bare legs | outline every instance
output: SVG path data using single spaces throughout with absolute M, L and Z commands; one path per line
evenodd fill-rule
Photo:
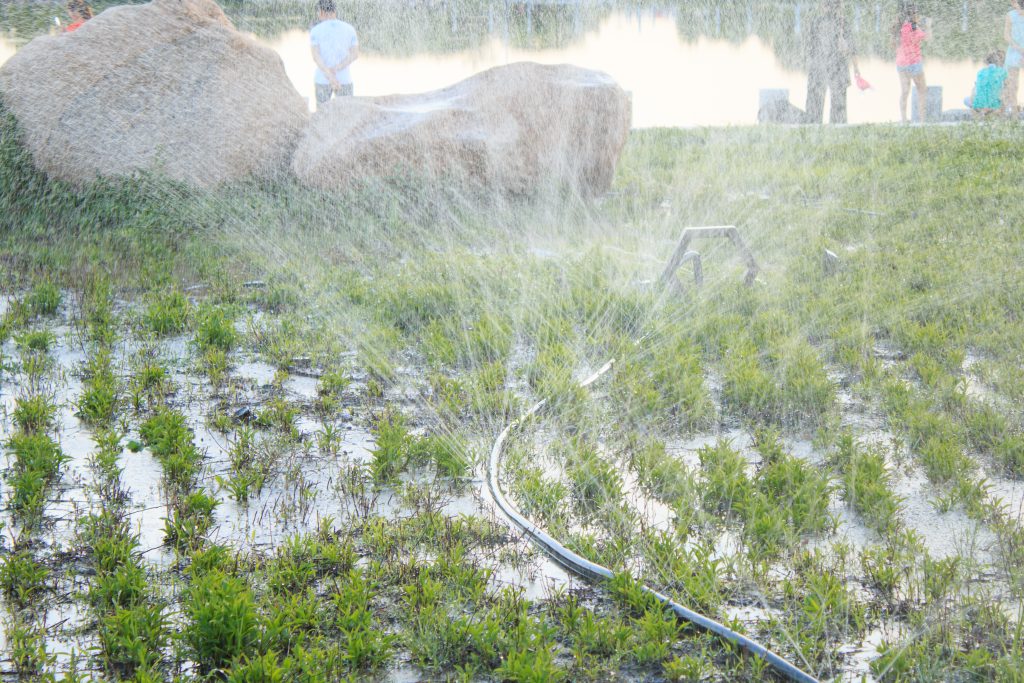
M 1004 95 L 1002 103 L 1003 109 L 1008 115 L 1012 116 L 1019 115 L 1018 96 L 1020 68 L 1009 68 L 1004 90 Z
M 918 100 L 918 118 L 919 122 L 924 123 L 926 119 L 927 89 L 924 73 L 922 72 L 913 76 L 914 84 L 917 90 Z
M 898 73 L 900 80 L 901 89 L 900 100 L 900 119 L 902 123 L 907 123 L 907 104 L 910 92 L 911 82 L 911 75 L 902 71 Z
M 924 73 L 912 74 L 900 71 L 899 75 L 901 87 L 900 102 L 900 110 L 901 122 L 907 123 L 907 106 L 912 82 L 916 88 L 918 97 L 917 106 L 918 120 L 923 123 L 925 120 L 926 110 L 927 87 Z

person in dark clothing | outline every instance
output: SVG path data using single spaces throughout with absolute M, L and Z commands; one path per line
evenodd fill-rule
M 860 74 L 854 51 L 846 18 L 843 0 L 822 0 L 811 11 L 804 34 L 804 50 L 808 73 L 807 95 L 804 120 L 809 123 L 822 123 L 826 88 L 831 92 L 830 123 L 847 123 L 846 101 L 847 90 L 851 83 L 850 72 L 851 62 L 856 76 Z

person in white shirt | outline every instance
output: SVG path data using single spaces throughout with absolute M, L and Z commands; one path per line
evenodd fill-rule
M 336 15 L 336 6 L 334 0 L 318 0 L 317 6 L 319 21 L 311 30 L 310 35 L 312 55 L 317 67 L 315 75 L 316 93 L 318 108 L 329 101 L 334 96 L 352 96 L 354 91 L 352 78 L 349 67 L 359 56 L 357 35 L 354 28 L 349 24 L 339 20 Z

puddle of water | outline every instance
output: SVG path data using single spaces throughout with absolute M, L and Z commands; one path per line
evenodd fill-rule
M 164 518 L 167 514 L 166 502 L 160 488 L 162 469 L 159 463 L 147 448 L 137 453 L 124 450 L 118 462 L 123 470 L 121 479 L 124 487 L 130 494 L 132 503 L 128 514 L 133 530 L 139 533 L 140 549 L 146 553 L 145 558 L 161 566 L 166 566 L 164 555 L 159 549 L 163 544 L 164 530 Z
M 962 554 L 969 548 L 973 548 L 975 560 L 982 562 L 991 562 L 991 552 L 997 541 L 995 534 L 988 528 L 971 519 L 961 510 L 955 509 L 942 514 L 935 509 L 933 502 L 938 492 L 918 470 L 896 479 L 893 486 L 894 493 L 903 499 L 901 516 L 908 528 L 912 529 L 921 536 L 931 556 L 940 559 Z
M 490 582 L 493 587 L 498 588 L 513 586 L 523 589 L 523 596 L 530 601 L 537 601 L 550 597 L 557 589 L 568 589 L 580 581 L 540 552 L 524 566 L 512 566 L 505 564 L 495 567 Z
M 990 488 L 990 495 L 992 499 L 1001 501 L 1009 518 L 1019 521 L 1024 520 L 1024 481 L 1008 479 L 1002 476 L 989 474 L 986 478 Z
M 273 365 L 260 361 L 250 361 L 236 366 L 232 372 L 233 376 L 253 382 L 259 387 L 271 385 L 276 374 L 276 369 Z
M 307 401 L 315 399 L 318 393 L 318 380 L 312 377 L 301 375 L 291 375 L 283 384 L 285 391 L 296 398 Z
M 890 621 L 884 621 L 878 626 L 869 631 L 859 643 L 844 644 L 837 652 L 845 657 L 845 664 L 835 681 L 845 683 L 874 683 L 878 680 L 871 674 L 870 667 L 871 662 L 879 656 L 879 648 L 883 642 L 897 642 L 903 637 L 903 630 L 897 623 Z
M 735 621 L 750 625 L 768 621 L 774 618 L 776 619 L 781 618 L 783 613 L 779 610 L 769 607 L 754 605 L 724 605 L 719 608 L 721 615 L 726 622 Z

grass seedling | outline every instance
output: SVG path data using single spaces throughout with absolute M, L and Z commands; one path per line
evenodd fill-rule
M 35 285 L 27 296 L 25 302 L 33 315 L 40 316 L 50 316 L 55 315 L 61 303 L 62 299 L 61 293 L 57 286 L 48 281 L 42 281 Z
M 11 488 L 9 496 L 9 504 L 17 516 L 28 526 L 32 526 L 40 521 L 45 504 L 47 490 L 57 480 L 61 467 L 69 460 L 58 444 L 46 434 L 30 434 L 20 433 L 11 437 L 7 443 L 7 449 L 13 456 L 13 465 L 6 475 L 7 481 Z
M 567 464 L 567 473 L 572 486 L 572 495 L 577 504 L 585 514 L 591 515 L 617 506 L 622 499 L 622 479 L 615 467 L 598 453 L 595 447 L 583 441 L 575 440 L 570 447 Z
M 351 379 L 346 371 L 341 368 L 335 368 L 325 372 L 320 378 L 317 389 L 320 395 L 330 395 L 336 397 L 340 397 L 351 383 Z
M 388 411 L 379 417 L 374 428 L 375 444 L 370 465 L 373 478 L 378 483 L 392 483 L 407 466 L 410 458 L 410 449 L 414 441 L 406 426 L 405 420 L 400 413 Z
M 226 354 L 232 350 L 237 342 L 237 334 L 232 320 L 227 311 L 222 308 L 208 306 L 199 309 L 197 313 L 197 323 L 195 337 L 196 344 L 203 353 L 213 350 L 219 351 Z
M 219 669 L 229 669 L 237 659 L 256 654 L 260 633 L 260 621 L 252 594 L 241 580 L 214 570 L 195 579 L 186 594 L 184 604 L 186 623 L 182 636 L 191 654 L 204 675 Z
M 85 421 L 91 424 L 100 425 L 108 424 L 112 421 L 117 407 L 118 395 L 118 382 L 113 370 L 110 350 L 100 349 L 89 361 L 86 367 L 82 393 L 78 402 L 78 415 Z
M 343 436 L 340 430 L 331 424 L 326 424 L 320 429 L 314 435 L 318 451 L 324 455 L 335 456 L 340 452 Z
M 170 641 L 171 634 L 164 606 L 159 602 L 135 604 L 131 607 L 118 610 L 104 617 L 99 625 L 99 654 L 105 670 L 109 673 L 122 678 L 126 678 L 155 671 L 163 660 L 163 651 Z
M 283 397 L 276 397 L 268 402 L 258 415 L 257 423 L 261 426 L 275 429 L 293 438 L 298 438 L 298 433 L 295 424 L 300 411 L 298 407 L 291 404 Z
M 144 314 L 143 319 L 146 328 L 158 336 L 183 333 L 188 324 L 192 311 L 192 305 L 182 292 L 175 289 L 158 295 L 148 305 Z
M 56 409 L 50 398 L 41 394 L 37 394 L 16 399 L 12 416 L 15 424 L 20 430 L 26 433 L 36 433 L 45 432 L 53 425 Z
M 230 498 L 243 505 L 247 505 L 252 495 L 259 495 L 263 488 L 265 481 L 265 475 L 253 469 L 246 469 L 239 471 L 235 471 L 230 477 L 226 478 L 220 476 L 216 477 L 217 484 L 227 491 Z
M 276 652 L 270 651 L 262 654 L 251 656 L 242 656 L 227 674 L 226 679 L 227 683 L 283 683 L 286 679 L 286 672 Z
M 188 493 L 192 488 L 202 462 L 203 456 L 194 445 L 192 429 L 188 427 L 186 417 L 179 412 L 163 407 L 140 427 L 140 434 L 162 466 L 166 482 L 175 492 Z
M 159 404 L 172 390 L 171 381 L 164 367 L 156 363 L 145 363 L 136 370 L 130 381 L 130 401 L 133 408 L 137 411 L 145 407 L 152 408 Z
M 113 613 L 120 610 L 130 609 L 142 604 L 149 592 L 149 579 L 144 568 L 131 557 L 112 569 L 98 574 L 88 593 L 88 601 L 99 613 Z M 109 558 L 102 558 L 99 563 Z
M 432 463 L 439 474 L 448 478 L 457 480 L 465 477 L 470 467 L 471 458 L 464 445 L 455 436 L 429 435 L 416 439 L 411 448 L 411 459 L 419 463 Z
M 50 571 L 45 565 L 37 561 L 31 552 L 27 550 L 19 550 L 4 556 L 0 561 L 0 589 L 10 604 L 20 609 L 29 609 L 45 590 Z
M 48 353 L 56 342 L 56 338 L 52 332 L 44 329 L 32 330 L 25 332 L 16 338 L 16 342 L 18 346 L 29 351 L 33 351 L 41 353 Z
M 680 461 L 668 455 L 663 442 L 655 440 L 650 440 L 641 443 L 631 435 L 628 451 L 630 466 L 636 474 L 640 484 L 655 498 L 671 505 L 696 497 L 696 483 L 692 474 Z
M 897 527 L 899 523 L 898 513 L 901 501 L 892 492 L 891 483 L 892 477 L 885 462 L 884 456 L 877 450 L 861 447 L 850 434 L 843 434 L 837 442 L 835 460 L 843 474 L 842 485 L 843 498 L 879 533 L 886 534 Z
M 194 550 L 200 547 L 204 541 L 206 533 L 213 527 L 213 514 L 219 503 L 214 497 L 201 491 L 196 491 L 189 494 L 180 501 L 173 511 L 171 516 L 165 520 L 165 541 L 179 551 Z
M 56 659 L 56 655 L 47 651 L 46 644 L 46 628 L 41 624 L 34 624 L 24 621 L 21 616 L 17 616 L 5 624 L 5 629 L 11 662 L 15 671 L 21 679 L 34 680 L 41 676 L 46 668 L 52 666 Z
M 701 487 L 701 498 L 705 509 L 714 512 L 724 512 L 741 509 L 750 494 L 751 485 L 747 473 L 747 461 L 725 441 L 719 441 L 716 445 L 703 447 L 697 452 L 704 472 L 704 481 Z
M 318 412 L 325 417 L 332 415 L 341 407 L 343 394 L 351 382 L 349 375 L 342 368 L 335 368 L 324 373 L 319 380 L 316 403 Z

